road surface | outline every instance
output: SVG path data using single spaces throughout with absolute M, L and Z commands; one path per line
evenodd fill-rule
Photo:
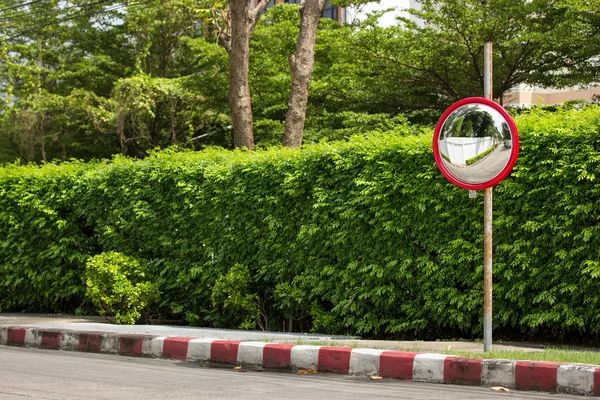
M 290 399 L 324 399 L 331 400 L 366 399 L 408 399 L 431 400 L 506 399 L 579 399 L 583 397 L 518 391 L 496 392 L 488 388 L 406 382 L 385 379 L 380 381 L 336 375 L 299 375 L 288 372 L 237 372 L 230 368 L 208 368 L 195 364 L 153 359 L 130 358 L 121 356 L 9 347 L 0 346 L 0 400 L 15 399 L 231 399 L 239 400 Z
M 460 167 L 455 166 L 445 160 L 443 160 L 444 165 L 453 176 L 462 181 L 467 183 L 476 184 L 487 182 L 491 180 L 499 174 L 507 164 L 513 151 L 509 148 L 507 148 L 503 145 L 500 145 L 491 153 L 473 165 Z

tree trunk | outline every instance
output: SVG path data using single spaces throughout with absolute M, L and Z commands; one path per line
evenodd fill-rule
M 251 33 L 254 25 L 253 16 L 248 0 L 230 0 L 231 26 L 231 48 L 229 52 L 230 69 L 229 78 L 229 90 L 228 99 L 232 117 L 234 146 L 238 148 L 245 147 L 250 150 L 254 150 L 253 125 L 250 91 L 248 78 L 249 68 L 249 45 Z
M 300 10 L 301 15 L 300 28 L 299 34 L 296 46 L 296 54 L 290 57 L 290 64 L 292 80 L 290 96 L 283 140 L 283 145 L 289 147 L 301 147 L 307 107 L 309 89 L 314 68 L 314 55 L 318 24 L 324 8 L 326 0 L 305 0 Z

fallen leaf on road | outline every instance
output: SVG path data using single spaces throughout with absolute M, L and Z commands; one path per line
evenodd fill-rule
M 307 374 L 312 375 L 317 374 L 317 370 L 313 369 L 306 370 L 302 369 L 300 370 L 298 370 L 298 374 L 302 375 L 306 375 Z
M 205 364 L 200 363 L 199 366 L 201 367 L 205 367 Z
M 373 380 L 382 380 L 382 377 L 380 376 L 371 376 L 370 379 Z
M 499 386 L 495 387 L 491 387 L 492 390 L 499 391 L 509 392 L 510 390 L 507 388 Z

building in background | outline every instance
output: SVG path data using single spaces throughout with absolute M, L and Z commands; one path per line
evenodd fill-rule
M 380 18 L 380 25 L 386 27 L 396 24 L 396 17 L 401 15 L 405 16 L 409 15 L 404 10 L 409 7 L 413 7 L 413 2 L 419 7 L 419 3 L 414 0 L 380 0 L 380 3 L 370 3 L 357 7 L 348 7 L 334 6 L 328 1 L 325 6 L 322 17 L 332 19 L 341 24 L 346 23 L 350 23 L 356 19 L 364 18 L 370 12 L 388 9 L 395 9 L 385 14 Z M 270 0 L 267 7 L 271 7 L 277 4 L 301 4 L 304 0 Z M 255 6 L 258 0 L 252 0 L 252 4 Z
M 334 6 L 329 2 L 327 2 L 324 9 L 322 16 L 324 18 L 329 18 L 334 20 L 341 24 L 346 23 L 347 21 L 347 11 L 345 7 Z M 303 0 L 270 0 L 270 1 L 267 7 L 271 7 L 277 4 L 301 4 Z M 254 5 L 258 0 L 253 0 Z
M 520 84 L 515 87 L 504 94 L 503 99 L 503 104 L 509 106 L 553 105 L 560 104 L 568 101 L 579 100 L 590 101 L 600 99 L 600 87 L 572 87 L 560 89 L 556 88 L 543 88 L 535 86 L 531 86 L 526 84 Z

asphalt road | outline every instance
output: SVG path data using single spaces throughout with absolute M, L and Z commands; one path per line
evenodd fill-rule
M 464 167 L 457 167 L 444 160 L 444 165 L 453 176 L 464 182 L 474 184 L 488 182 L 499 174 L 507 164 L 511 155 L 511 149 L 505 147 L 502 145 L 496 148 L 493 152 L 475 164 Z
M 336 375 L 299 375 L 287 372 L 238 372 L 228 368 L 204 368 L 196 364 L 175 362 L 164 360 L 132 358 L 109 355 L 17 348 L 0 346 L 0 399 L 170 399 L 233 399 L 237 400 L 264 399 L 329 399 L 333 400 L 364 399 L 457 399 L 579 399 L 583 397 L 527 392 L 495 392 L 488 388 L 409 382 L 390 380 L 373 381 L 367 378 L 358 378 Z

